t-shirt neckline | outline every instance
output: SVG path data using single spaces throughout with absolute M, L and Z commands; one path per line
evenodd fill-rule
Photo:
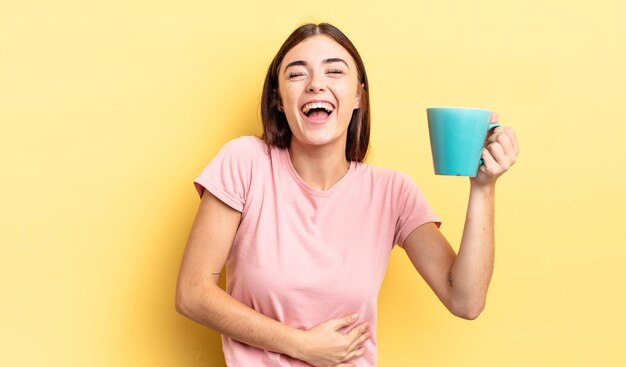
M 283 161 L 291 175 L 298 185 L 311 194 L 318 196 L 329 196 L 340 189 L 341 187 L 345 186 L 350 179 L 356 167 L 356 162 L 350 160 L 348 170 L 340 180 L 336 182 L 333 186 L 326 190 L 317 189 L 312 187 L 305 182 L 296 171 L 290 156 L 290 153 L 288 149 L 277 149 L 283 160 Z

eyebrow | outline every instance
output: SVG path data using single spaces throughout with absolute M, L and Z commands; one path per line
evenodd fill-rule
M 340 58 L 328 58 L 330 59 L 325 59 L 323 62 L 324 64 L 340 62 L 344 64 L 345 64 L 345 66 L 349 68 L 349 66 L 346 61 Z
M 340 62 L 344 64 L 349 68 L 349 66 L 346 61 L 340 58 L 329 58 L 323 60 L 323 64 L 326 64 Z M 286 71 L 289 67 L 296 66 L 306 66 L 307 62 L 302 60 L 298 60 L 290 63 L 286 65 L 285 69 Z

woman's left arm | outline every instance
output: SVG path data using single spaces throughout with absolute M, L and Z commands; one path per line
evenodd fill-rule
M 483 310 L 493 269 L 494 255 L 494 208 L 496 180 L 514 164 L 519 151 L 514 131 L 508 127 L 497 127 L 487 139 L 482 156 L 484 164 L 480 166 L 477 176 L 470 179 L 470 194 L 463 234 L 458 255 L 454 251 L 444 236 L 434 224 L 430 223 L 420 226 L 408 236 L 403 245 L 414 266 L 448 309 L 457 316 L 468 319 L 475 319 Z M 491 117 L 491 123 L 498 122 L 498 117 L 494 112 Z

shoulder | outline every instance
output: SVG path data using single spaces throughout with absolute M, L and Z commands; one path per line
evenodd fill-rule
M 261 139 L 255 136 L 242 136 L 231 140 L 224 144 L 223 149 L 230 151 L 253 155 L 261 152 L 265 152 L 267 154 L 268 147 L 265 142 Z
M 242 136 L 226 142 L 200 174 L 194 182 L 201 197 L 205 188 L 222 201 L 238 211 L 242 210 L 247 199 L 253 180 L 261 165 L 263 154 L 267 155 L 267 147 L 263 141 L 253 136 Z
M 256 136 L 241 136 L 225 143 L 218 154 L 220 156 L 224 159 L 231 161 L 246 162 L 258 162 L 269 155 L 269 149 L 265 142 Z

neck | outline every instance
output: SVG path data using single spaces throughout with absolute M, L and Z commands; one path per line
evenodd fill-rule
M 294 167 L 299 176 L 312 188 L 322 190 L 328 190 L 342 178 L 348 171 L 350 163 L 345 156 L 345 143 L 341 144 L 325 146 L 305 146 L 297 144 L 293 139 L 289 149 L 291 160 Z

